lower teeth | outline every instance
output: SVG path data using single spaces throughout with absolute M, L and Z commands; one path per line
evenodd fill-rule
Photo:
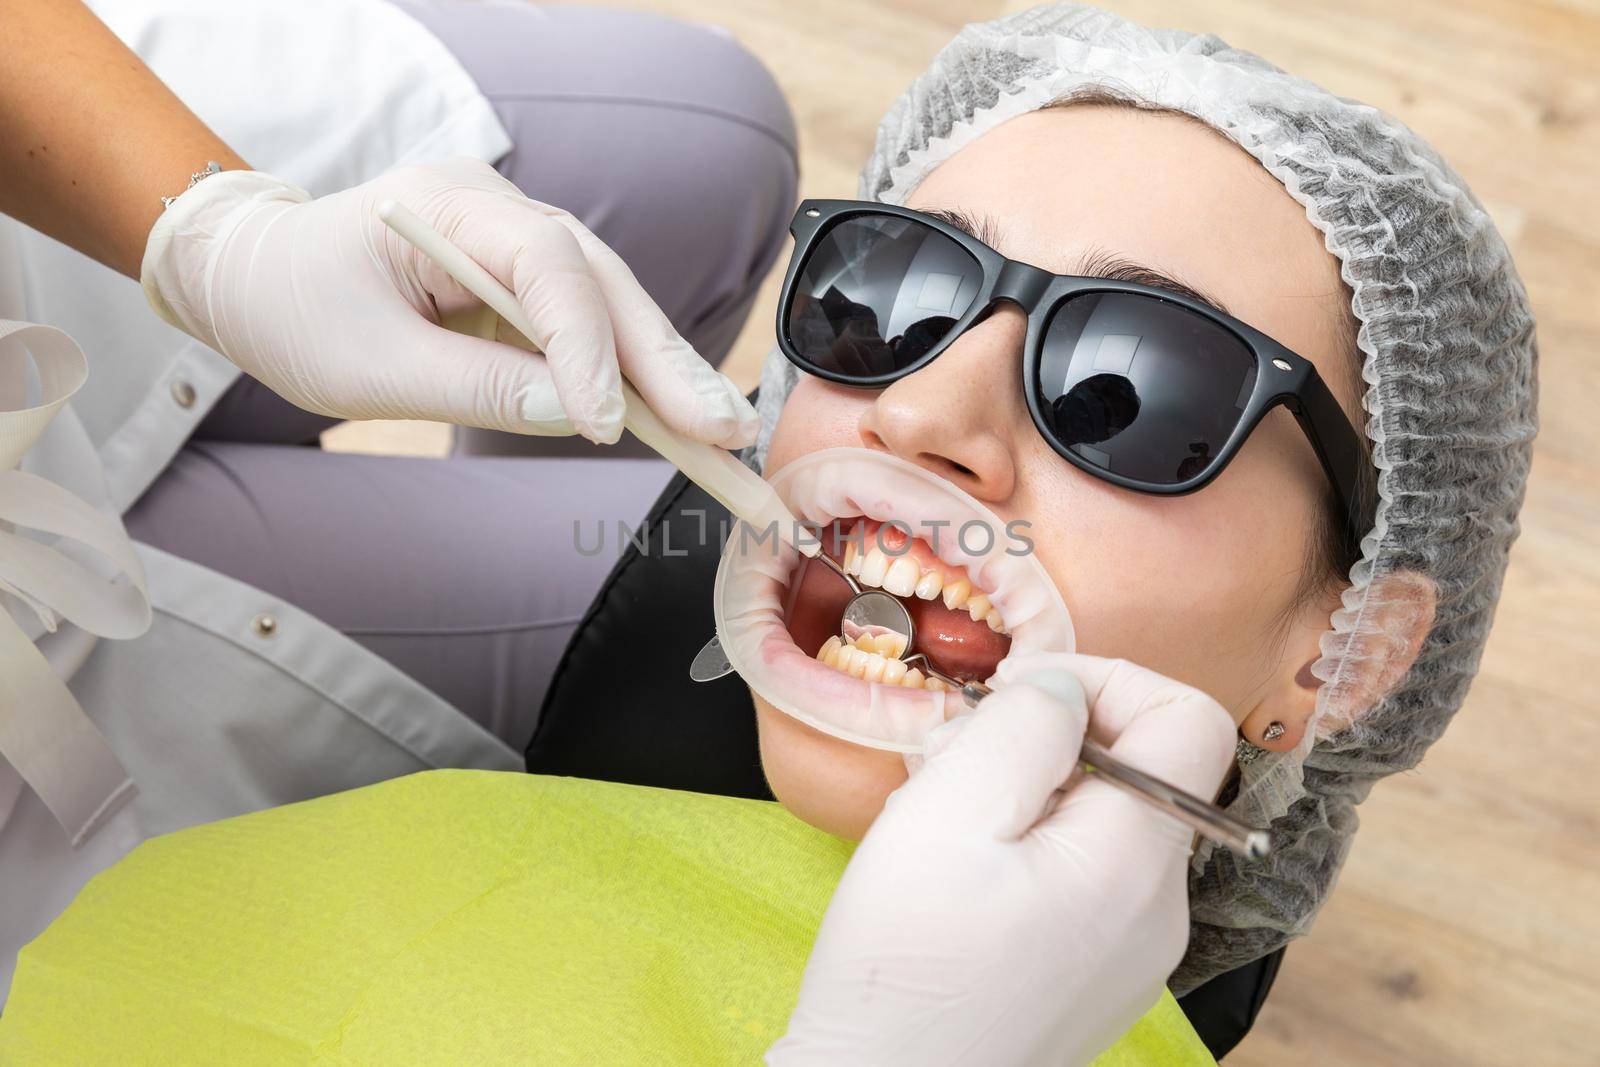
M 899 634 L 862 635 L 853 644 L 838 636 L 830 637 L 814 657 L 824 664 L 849 675 L 869 682 L 935 691 L 947 691 L 950 687 L 936 678 L 926 676 L 916 668 L 908 668 L 899 657 L 905 653 L 906 638 Z

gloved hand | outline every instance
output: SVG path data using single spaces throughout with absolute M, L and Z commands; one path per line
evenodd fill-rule
M 1187 870 L 1192 834 L 1185 826 L 1091 775 L 1078 774 L 1063 794 L 1055 792 L 1074 775 L 1085 727 L 1120 758 L 1200 796 L 1214 794 L 1235 748 L 1235 726 L 1217 703 L 1198 691 L 1129 663 L 1076 655 L 1034 654 L 1005 664 L 995 694 L 933 732 L 923 767 L 893 794 L 850 862 L 824 918 L 786 1035 L 767 1053 L 770 1064 L 1058 1064 L 1086 1062 L 1120 1037 L 1157 999 L 1188 941 Z
M 291 185 L 258 171 L 226 172 L 204 180 L 176 200 L 154 226 L 143 263 L 142 284 L 159 314 L 218 351 L 292 403 L 316 413 L 350 419 L 409 418 L 544 435 L 578 432 L 597 442 L 613 443 L 623 430 L 619 368 L 666 423 L 696 439 L 734 449 L 755 440 L 759 418 L 732 383 L 708 365 L 678 334 L 619 257 L 567 213 L 529 199 L 485 163 L 464 159 L 398 169 L 357 187 L 314 200 Z M 540 335 L 531 339 L 545 355 L 444 330 L 440 317 L 482 305 L 378 219 L 376 208 L 391 197 L 411 209 L 515 292 Z

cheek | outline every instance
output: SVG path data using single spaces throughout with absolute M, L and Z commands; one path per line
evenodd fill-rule
M 757 711 L 761 760 L 764 773 L 775 796 L 793 815 L 818 828 L 847 840 L 860 840 L 882 808 L 887 796 L 907 779 L 903 759 L 897 754 L 858 746 L 830 737 L 776 710 L 752 692 Z
M 870 391 L 852 389 L 803 376 L 785 404 L 772 438 L 767 460 L 767 470 L 774 471 L 796 458 L 826 448 L 860 446 L 859 428 L 860 418 L 870 407 L 877 393 Z
M 1182 497 L 1159 497 L 1121 489 L 1078 471 L 1051 454 L 1055 462 L 1034 467 L 1047 473 L 1029 488 L 1037 517 L 1030 535 L 1072 613 L 1081 652 L 1130 660 L 1206 691 L 1238 714 L 1244 710 L 1278 654 L 1274 628 L 1297 591 L 1312 514 L 1305 500 L 1241 456 L 1207 489 Z

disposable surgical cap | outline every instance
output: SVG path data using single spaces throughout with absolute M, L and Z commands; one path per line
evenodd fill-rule
M 957 151 L 1007 119 L 1077 97 L 1109 94 L 1137 105 L 1184 113 L 1209 125 L 1250 153 L 1301 204 L 1341 266 L 1356 318 L 1376 495 L 1375 517 L 1311 672 L 1321 681 L 1313 727 L 1297 750 L 1242 762 L 1228 808 L 1252 825 L 1271 828 L 1276 850 L 1259 863 L 1208 846 L 1197 852 L 1191 879 L 1192 932 L 1188 953 L 1171 981 L 1178 993 L 1273 950 L 1307 929 L 1330 889 L 1358 825 L 1354 809 L 1379 778 L 1414 767 L 1457 710 L 1479 663 L 1517 525 L 1536 422 L 1534 320 L 1522 285 L 1499 233 L 1458 174 L 1410 129 L 1372 107 L 1341 98 L 1211 36 L 1144 27 L 1095 8 L 1061 3 L 966 27 L 886 114 L 859 183 L 861 198 L 901 204 L 928 174 Z M 750 459 L 761 464 L 777 417 L 795 381 L 794 370 L 775 352 L 764 369 L 759 403 L 765 427 Z M 1385 581 L 1399 571 L 1422 575 L 1437 591 L 1435 614 L 1420 652 L 1404 672 L 1419 620 L 1415 581 Z

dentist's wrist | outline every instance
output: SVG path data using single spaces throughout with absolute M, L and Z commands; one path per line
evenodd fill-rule
M 262 171 L 243 170 L 214 172 L 193 180 L 188 189 L 170 200 L 150 231 L 141 264 L 140 285 L 156 315 L 220 352 L 213 324 L 208 292 L 213 257 L 236 227 L 267 205 L 275 203 L 291 205 L 312 200 L 309 193 L 287 181 Z
M 219 162 L 211 159 L 203 169 L 190 175 L 189 182 L 183 191 L 185 192 L 192 188 L 200 182 L 222 172 L 223 168 Z M 160 198 L 164 210 L 170 207 L 180 194 L 172 196 L 164 196 Z

